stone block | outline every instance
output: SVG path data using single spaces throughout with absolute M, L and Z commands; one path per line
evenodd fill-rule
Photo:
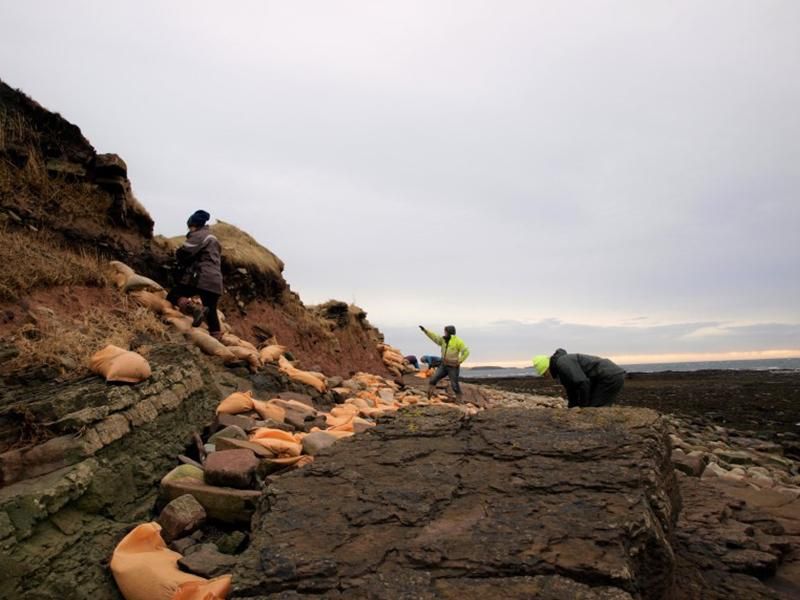
M 240 449 L 220 450 L 209 455 L 204 464 L 205 482 L 211 485 L 241 489 L 249 489 L 253 486 L 255 473 L 259 462 L 251 449 Z
M 206 512 L 202 505 L 190 494 L 185 494 L 169 502 L 161 512 L 157 520 L 162 528 L 162 536 L 167 543 L 190 534 L 203 525 L 206 519 Z

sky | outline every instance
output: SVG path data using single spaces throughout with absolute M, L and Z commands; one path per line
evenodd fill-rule
M 99 152 L 116 152 L 126 160 L 135 193 L 155 218 L 157 233 L 180 235 L 189 214 L 199 207 L 244 229 L 285 261 L 285 278 L 308 305 L 335 298 L 360 304 L 392 344 L 413 355 L 437 351 L 417 330 L 418 323 L 435 330 L 452 323 L 472 350 L 471 364 L 518 364 L 559 347 L 634 361 L 800 355 L 800 3 L 794 0 L 547 1 L 459 1 L 132 2 L 0 0 L 0 78 L 79 126 Z

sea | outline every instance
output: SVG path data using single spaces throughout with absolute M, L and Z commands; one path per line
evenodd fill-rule
M 780 371 L 800 371 L 800 358 L 783 358 L 779 359 L 765 359 L 743 360 L 686 362 L 619 365 L 629 372 L 649 373 L 673 371 L 686 372 L 708 370 L 739 370 Z M 479 367 L 477 368 L 463 368 L 461 375 L 465 378 L 534 377 L 538 376 L 532 367 L 521 368 L 517 367 L 504 368 L 498 367 Z

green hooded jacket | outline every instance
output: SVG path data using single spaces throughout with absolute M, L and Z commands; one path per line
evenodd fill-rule
M 449 340 L 445 340 L 445 338 L 424 328 L 424 333 L 435 343 L 440 346 L 441 352 L 441 356 L 443 363 L 449 366 L 457 366 L 466 360 L 469 355 L 469 350 L 465 343 L 460 338 L 455 335 L 450 336 Z

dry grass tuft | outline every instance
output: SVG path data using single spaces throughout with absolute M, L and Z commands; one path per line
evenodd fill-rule
M 168 328 L 157 316 L 147 309 L 125 302 L 123 308 L 111 310 L 100 308 L 90 309 L 75 319 L 66 321 L 47 310 L 34 311 L 34 318 L 19 329 L 12 340 L 19 351 L 19 356 L 3 365 L 3 371 L 10 372 L 48 365 L 57 369 L 69 379 L 87 375 L 89 359 L 97 351 L 110 344 L 128 349 L 133 339 L 168 340 Z
M 233 225 L 218 220 L 214 225 L 210 226 L 211 231 L 218 239 L 222 247 L 223 256 L 235 267 L 242 267 L 279 278 L 284 268 L 284 263 L 273 253 L 261 245 L 251 236 Z M 168 239 L 173 249 L 179 247 L 183 242 L 185 238 L 181 236 Z
M 2 240 L 0 247 L 0 301 L 15 301 L 36 289 L 53 286 L 76 285 L 95 287 L 102 287 L 108 284 L 106 261 L 96 252 L 83 251 L 77 252 L 56 241 L 52 235 L 44 232 L 34 232 L 27 230 L 11 230 L 7 227 L 0 229 Z

